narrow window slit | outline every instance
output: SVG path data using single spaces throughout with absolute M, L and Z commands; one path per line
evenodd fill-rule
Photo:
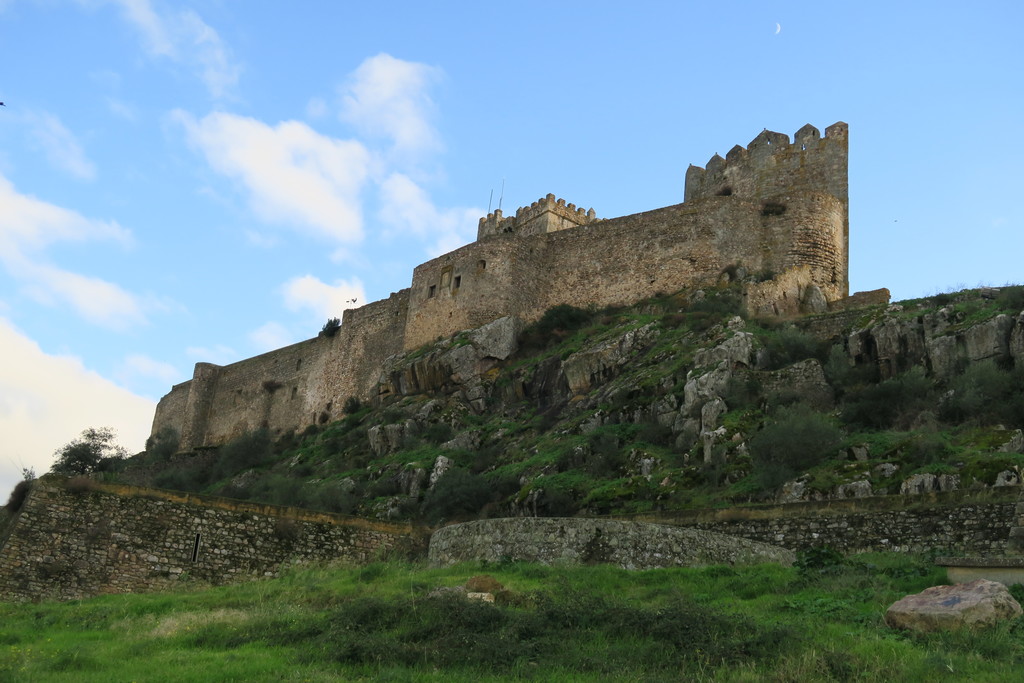
M 197 562 L 198 558 L 199 551 L 201 538 L 201 535 L 198 531 L 195 535 L 194 545 L 191 558 L 192 563 Z

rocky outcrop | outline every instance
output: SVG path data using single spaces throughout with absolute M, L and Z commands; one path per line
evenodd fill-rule
M 901 306 L 894 305 L 882 320 L 862 329 L 854 331 L 847 337 L 846 346 L 850 357 L 857 365 L 872 364 L 877 365 L 883 379 L 894 376 L 915 366 L 927 367 L 938 378 L 949 378 L 965 365 L 986 361 L 1002 363 L 1024 359 L 1024 312 L 1016 315 L 999 314 L 986 321 L 964 327 L 963 315 L 947 307 L 915 317 L 907 315 Z
M 885 623 L 893 628 L 928 632 L 986 627 L 1021 616 L 1022 608 L 1003 584 L 985 579 L 979 579 L 970 583 L 931 587 L 918 594 L 907 596 L 890 606 L 885 615 Z
M 484 409 L 486 393 L 482 385 L 484 375 L 513 354 L 518 349 L 518 337 L 523 325 L 518 318 L 506 316 L 481 327 L 458 335 L 421 356 L 413 354 L 393 357 L 386 363 L 378 384 L 378 395 L 382 397 L 440 393 L 445 394 L 459 393 L 466 402 L 479 412 Z
M 562 364 L 562 371 L 573 395 L 581 395 L 587 393 L 595 386 L 601 385 L 619 374 L 626 363 L 634 357 L 638 350 L 648 343 L 656 333 L 655 325 L 651 323 L 640 328 L 628 331 L 622 335 L 570 355 Z

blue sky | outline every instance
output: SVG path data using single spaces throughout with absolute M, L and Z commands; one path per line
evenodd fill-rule
M 1019 36 L 1024 12 L 1019 3 L 594 2 L 488 3 L 93 0 L 0 0 L 0 272 L 0 490 L 14 483 L 22 466 L 48 470 L 54 450 L 89 426 L 113 426 L 129 449 L 141 449 L 159 396 L 190 376 L 195 361 L 227 363 L 312 336 L 353 297 L 363 304 L 410 285 L 412 266 L 470 240 L 492 194 L 507 212 L 549 193 L 611 217 L 681 202 L 685 169 L 751 140 L 765 127 L 791 135 L 806 122 L 822 129 L 840 119 L 850 124 L 851 290 L 889 287 L 898 299 L 966 286 L 1020 282 L 1024 219 L 1021 184 L 1024 53 Z

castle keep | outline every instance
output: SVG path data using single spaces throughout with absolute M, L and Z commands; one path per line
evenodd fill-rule
M 734 146 L 724 158 L 716 154 L 704 167 L 690 166 L 686 173 L 684 203 L 607 220 L 550 195 L 506 218 L 500 210 L 481 218 L 476 241 L 415 267 L 410 287 L 357 309 L 345 311 L 340 330 L 227 366 L 197 363 L 192 380 L 174 386 L 157 406 L 152 432 L 169 427 L 179 434 L 182 449 L 216 445 L 261 426 L 278 433 L 339 418 L 346 397 L 373 398 L 386 358 L 508 315 L 530 323 L 558 304 L 597 307 L 627 305 L 650 296 L 713 283 L 736 268 L 775 276 L 749 291 L 748 308 L 760 313 L 787 314 L 842 301 L 848 294 L 848 126 L 840 121 L 821 131 L 807 124 L 794 137 L 765 130 L 744 147 Z

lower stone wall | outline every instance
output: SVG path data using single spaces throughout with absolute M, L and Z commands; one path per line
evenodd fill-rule
M 185 579 L 217 584 L 276 575 L 282 567 L 296 562 L 338 560 L 365 563 L 388 551 L 405 551 L 411 544 L 411 527 L 293 509 L 142 488 L 86 483 L 79 487 L 59 479 L 48 478 L 36 482 L 0 551 L 0 600 L 17 601 L 48 599 L 76 599 L 99 594 L 164 590 Z
M 465 561 L 523 561 L 545 563 L 591 564 L 606 563 L 629 569 L 640 569 L 717 564 L 741 564 L 773 562 L 789 565 L 795 560 L 793 553 L 779 547 L 715 533 L 649 523 L 604 519 L 566 518 L 504 518 L 451 525 L 435 531 L 430 540 L 429 559 L 434 566 L 445 566 Z
M 945 555 L 983 557 L 997 557 L 1006 554 L 1010 529 L 1016 525 L 1017 516 L 1015 510 L 1020 487 L 1009 486 L 975 491 L 957 491 L 906 496 L 892 496 L 686 512 L 637 516 L 630 519 L 670 524 L 727 534 L 774 544 L 793 550 L 826 545 L 844 553 L 877 551 L 924 552 L 935 551 Z

